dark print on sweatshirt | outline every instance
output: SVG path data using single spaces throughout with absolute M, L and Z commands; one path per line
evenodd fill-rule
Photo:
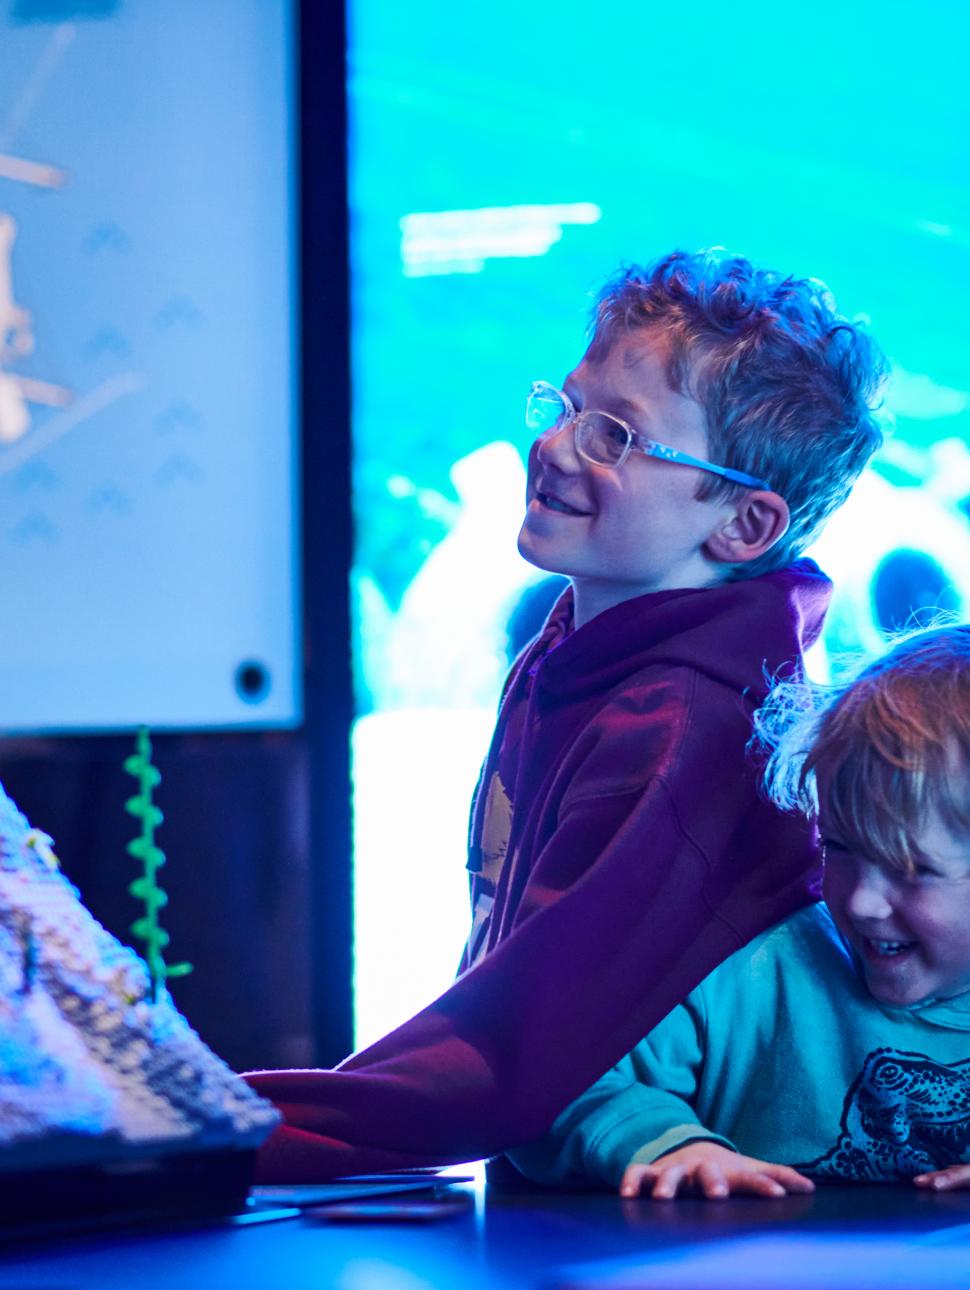
M 918 1053 L 903 1053 L 887 1047 L 871 1051 L 845 1098 L 838 1141 L 832 1149 L 812 1162 L 793 1166 L 800 1171 L 822 1180 L 892 1181 L 970 1161 L 970 1059 L 947 1065 Z

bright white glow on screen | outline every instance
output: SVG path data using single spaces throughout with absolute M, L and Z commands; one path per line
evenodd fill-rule
M 955 415 L 967 408 L 970 397 L 966 391 L 955 389 L 939 384 L 928 375 L 909 372 L 900 363 L 894 363 L 886 402 L 894 414 L 918 420 L 928 420 Z
M 602 212 L 595 203 L 581 202 L 568 204 L 507 206 L 408 214 L 401 219 L 401 255 L 404 274 L 410 277 L 459 273 L 479 273 L 490 258 L 525 258 L 545 255 L 562 237 L 563 225 L 592 225 L 600 220 Z
M 408 586 L 395 613 L 375 613 L 373 585 L 360 605 L 367 615 L 367 647 L 359 658 L 376 710 L 356 722 L 354 733 L 355 1046 L 359 1047 L 387 1032 L 444 990 L 453 979 L 469 924 L 467 875 L 464 867 L 469 805 L 495 716 L 496 700 L 508 664 L 506 626 L 511 608 L 537 574 L 516 552 L 515 537 L 521 518 L 525 476 L 522 460 L 510 443 L 492 442 L 453 463 L 448 475 L 458 500 L 451 505 L 449 533 L 430 552 Z M 414 495 L 412 482 L 398 475 L 387 482 L 394 496 Z M 435 507 L 446 500 L 434 494 Z
M 923 219 L 917 220 L 917 225 L 920 230 L 939 237 L 952 237 L 953 233 L 953 229 L 951 225 Z
M 355 1046 L 361 1047 L 388 1032 L 442 992 L 454 977 L 469 923 L 467 874 L 464 865 L 469 803 L 494 720 L 493 706 L 473 710 L 412 709 L 372 714 L 357 721 L 353 732 L 355 941 L 354 948 Z
M 455 706 L 494 708 L 508 665 L 506 621 L 525 588 L 543 575 L 519 556 L 515 541 L 522 517 L 526 470 L 513 445 L 497 440 L 452 463 L 448 478 L 458 500 L 453 503 L 432 490 L 419 490 L 403 475 L 388 479 L 388 489 L 395 497 L 413 497 L 449 522 L 448 533 L 426 554 L 393 612 L 373 580 L 359 573 L 356 587 L 362 619 L 358 670 L 376 710 Z
M 807 656 L 808 670 L 815 680 L 828 682 L 858 649 L 873 655 L 885 648 L 885 637 L 874 618 L 874 571 L 896 552 L 921 552 L 935 561 L 961 606 L 970 606 L 970 530 L 957 510 L 942 503 L 932 478 L 919 486 L 895 487 L 870 468 L 859 479 L 847 503 L 833 515 L 809 553 L 834 581 L 835 590 L 827 621 L 830 633 Z M 954 443 L 952 473 L 970 488 L 970 453 L 963 444 Z M 918 608 L 929 613 L 947 606 L 924 599 Z

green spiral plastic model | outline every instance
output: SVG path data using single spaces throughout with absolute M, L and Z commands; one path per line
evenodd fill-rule
M 157 872 L 165 862 L 165 856 L 154 840 L 155 830 L 162 823 L 163 814 L 153 802 L 153 790 L 160 783 L 161 774 L 151 761 L 151 745 L 147 728 L 142 727 L 137 732 L 136 753 L 124 760 L 124 769 L 139 781 L 139 792 L 125 803 L 126 811 L 141 821 L 141 834 L 128 844 L 127 852 L 143 864 L 143 873 L 129 885 L 129 892 L 144 904 L 145 914 L 130 926 L 132 933 L 145 943 L 144 955 L 150 974 L 153 1001 L 157 1000 L 159 990 L 166 979 L 185 975 L 193 969 L 189 963 L 167 965 L 162 954 L 170 938 L 159 924 L 158 913 L 168 899 L 157 880 Z

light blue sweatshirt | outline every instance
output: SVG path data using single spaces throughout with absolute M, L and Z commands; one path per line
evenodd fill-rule
M 818 1180 L 892 1181 L 970 1159 L 970 994 L 905 1008 L 884 1007 L 869 994 L 825 906 L 816 904 L 775 926 L 721 964 L 630 1053 L 559 1116 L 547 1135 L 508 1154 L 520 1171 L 536 1182 L 561 1186 L 617 1185 L 628 1163 L 647 1163 L 691 1140 L 708 1139 L 766 1161 L 792 1165 Z

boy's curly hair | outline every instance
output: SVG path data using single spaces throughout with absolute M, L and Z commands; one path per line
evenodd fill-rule
M 894 868 L 910 872 L 921 857 L 917 839 L 932 810 L 953 834 L 970 836 L 970 624 L 940 626 L 903 636 L 879 659 L 866 665 L 850 683 L 826 690 L 806 682 L 778 682 L 755 716 L 754 746 L 769 755 L 764 779 L 770 798 L 783 809 L 796 809 L 811 817 L 818 815 L 820 779 L 825 820 L 854 851 Z
M 889 368 L 881 350 L 860 324 L 841 317 L 828 290 L 817 280 L 797 279 L 754 267 L 747 259 L 710 250 L 690 254 L 678 250 L 649 266 L 625 266 L 599 293 L 591 321 L 590 361 L 601 361 L 618 335 L 648 327 L 662 335 L 668 348 L 667 373 L 671 389 L 697 399 L 706 413 L 710 455 L 715 462 L 766 480 L 788 503 L 792 522 L 785 536 L 758 560 L 732 568 L 731 577 L 751 577 L 788 564 L 806 548 L 829 515 L 845 501 L 857 477 L 884 437 L 874 409 Z M 742 491 L 741 486 L 707 475 L 697 486 L 699 499 L 730 497 Z

